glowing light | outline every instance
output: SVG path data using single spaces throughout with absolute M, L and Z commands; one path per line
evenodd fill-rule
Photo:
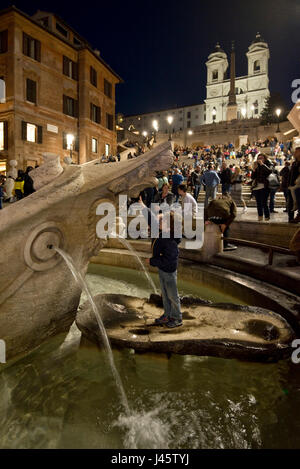
M 67 149 L 70 149 L 68 150 L 72 149 L 73 144 L 74 142 L 74 138 L 75 138 L 73 134 L 67 134 L 66 139 L 67 137 Z

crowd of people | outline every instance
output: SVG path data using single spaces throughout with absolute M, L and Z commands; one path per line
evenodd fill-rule
M 175 147 L 174 154 L 174 163 L 168 174 L 168 181 L 172 186 L 172 191 L 178 199 L 177 187 L 179 182 L 184 182 L 197 201 L 201 190 L 205 190 L 205 208 L 207 208 L 210 200 L 216 199 L 218 186 L 222 185 L 222 194 L 226 193 L 230 194 L 235 203 L 243 206 L 243 212 L 247 211 L 246 203 L 243 197 L 243 185 L 249 185 L 252 198 L 256 200 L 258 220 L 270 220 L 270 215 L 276 213 L 275 206 L 275 196 L 277 192 L 281 192 L 285 195 L 286 204 L 284 212 L 288 213 L 288 222 L 295 223 L 300 222 L 299 181 L 299 149 L 297 148 L 293 154 L 291 141 L 283 143 L 278 141 L 274 139 L 254 142 L 253 145 L 244 145 L 237 151 L 232 143 L 195 148 L 195 149 Z M 263 153 L 269 147 L 270 156 Z M 192 164 L 188 161 L 192 159 Z
M 33 181 L 30 176 L 30 172 L 34 169 L 31 165 L 25 170 L 27 171 L 18 170 L 16 180 L 11 176 L 6 177 L 5 175 L 0 175 L 0 209 L 4 208 L 3 207 L 3 202 L 14 202 L 22 199 L 26 197 L 35 192 L 33 185 Z

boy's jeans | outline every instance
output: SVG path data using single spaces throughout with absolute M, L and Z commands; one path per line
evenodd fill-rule
M 163 304 L 164 308 L 164 314 L 170 318 L 180 321 L 182 320 L 182 316 L 180 308 L 180 301 L 177 288 L 177 271 L 170 273 L 165 272 L 159 269 L 160 286 L 161 286 Z

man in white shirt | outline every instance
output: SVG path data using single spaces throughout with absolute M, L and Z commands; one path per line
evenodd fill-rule
M 178 186 L 178 193 L 182 198 L 182 204 L 183 212 L 193 209 L 192 210 L 193 215 L 197 213 L 198 212 L 198 208 L 196 200 L 194 198 L 191 194 L 187 193 L 187 186 L 184 184 L 182 184 Z

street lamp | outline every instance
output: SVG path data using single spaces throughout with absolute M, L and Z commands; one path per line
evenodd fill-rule
M 245 119 L 247 111 L 246 108 L 242 108 L 241 111 L 243 118 Z
M 72 161 L 72 155 L 74 140 L 75 138 L 73 134 L 67 134 L 67 149 L 71 150 L 70 151 L 70 157 Z
M 147 137 L 148 134 L 147 131 L 143 131 L 143 136 L 146 137 Z
M 191 130 L 189 130 L 188 133 L 189 136 L 193 135 L 193 131 Z
M 280 108 L 277 108 L 275 112 L 277 116 L 278 122 L 278 124 L 277 131 L 275 132 L 280 133 L 279 120 L 281 113 L 282 112 Z
M 158 132 L 158 124 L 157 120 L 153 120 L 152 125 L 154 129 L 154 143 L 156 143 L 156 132 Z
M 217 112 L 215 108 L 214 107 L 212 113 L 213 119 L 213 123 L 215 123 L 216 117 Z
M 170 127 L 169 128 L 169 141 L 173 140 L 172 139 L 171 125 L 172 125 L 174 118 L 172 116 L 168 116 L 167 119 L 168 122 Z

